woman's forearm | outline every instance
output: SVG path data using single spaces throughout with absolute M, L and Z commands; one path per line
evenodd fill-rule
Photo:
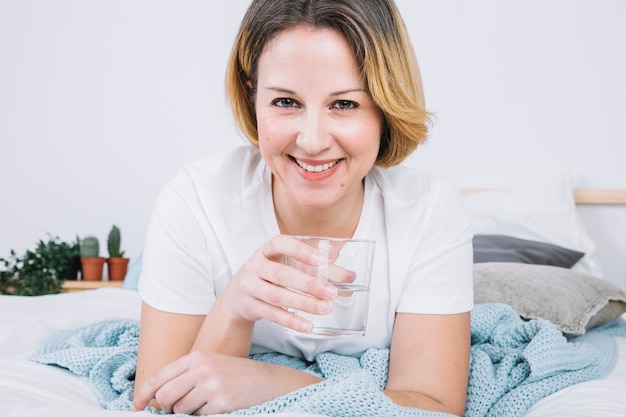
M 443 412 L 459 416 L 464 415 L 464 410 L 455 410 L 434 398 L 425 394 L 411 391 L 386 390 L 381 391 L 386 395 L 396 404 L 401 406 L 408 407 L 418 408 L 431 411 Z
M 157 373 L 153 374 L 135 394 L 134 406 L 136 410 L 143 410 L 153 399 L 158 399 L 157 407 L 168 413 L 176 412 L 206 414 L 226 413 L 264 403 L 309 385 L 320 382 L 320 379 L 305 372 L 281 365 L 265 363 L 246 358 L 242 358 L 201 351 L 197 351 L 185 356 L 165 366 Z M 193 391 L 194 395 L 186 396 Z
M 250 350 L 252 335 L 254 327 L 254 322 L 249 321 L 234 315 L 231 309 L 229 309 L 224 297 L 220 297 L 215 302 L 211 309 L 205 318 L 191 349 L 192 352 L 198 350 L 239 357 L 247 357 Z

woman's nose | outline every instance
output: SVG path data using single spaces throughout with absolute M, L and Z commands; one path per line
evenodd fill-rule
M 301 121 L 296 140 L 296 144 L 305 150 L 308 154 L 317 154 L 330 147 L 333 140 L 328 128 L 328 124 L 323 115 L 312 113 L 308 113 Z

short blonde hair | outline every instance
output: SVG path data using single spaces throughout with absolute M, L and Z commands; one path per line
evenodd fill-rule
M 427 139 L 430 116 L 425 108 L 421 76 L 409 35 L 402 18 L 393 0 L 254 0 L 248 9 L 243 19 L 229 59 L 226 76 L 226 94 L 236 121 L 239 127 L 253 145 L 258 147 L 258 134 L 254 100 L 257 84 L 258 61 L 268 43 L 281 31 L 299 25 L 305 25 L 317 28 L 332 28 L 342 34 L 350 44 L 372 98 L 384 115 L 384 123 L 376 166 L 387 167 L 399 164 Z

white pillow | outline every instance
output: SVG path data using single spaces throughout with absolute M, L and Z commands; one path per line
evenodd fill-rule
M 585 253 L 584 257 L 574 265 L 572 269 L 602 278 L 602 272 L 595 258 L 596 245 L 588 235 L 576 211 L 576 207 L 569 173 L 562 172 L 542 175 L 522 183 L 505 188 L 469 194 L 464 199 L 471 221 L 471 226 L 474 234 L 498 234 L 545 242 Z

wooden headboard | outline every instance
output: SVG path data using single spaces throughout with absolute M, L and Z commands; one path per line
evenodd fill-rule
M 582 188 L 574 189 L 574 198 L 576 203 L 582 205 L 626 205 L 626 189 L 602 189 Z M 462 189 L 461 194 L 465 195 L 477 192 L 488 191 L 488 189 Z

